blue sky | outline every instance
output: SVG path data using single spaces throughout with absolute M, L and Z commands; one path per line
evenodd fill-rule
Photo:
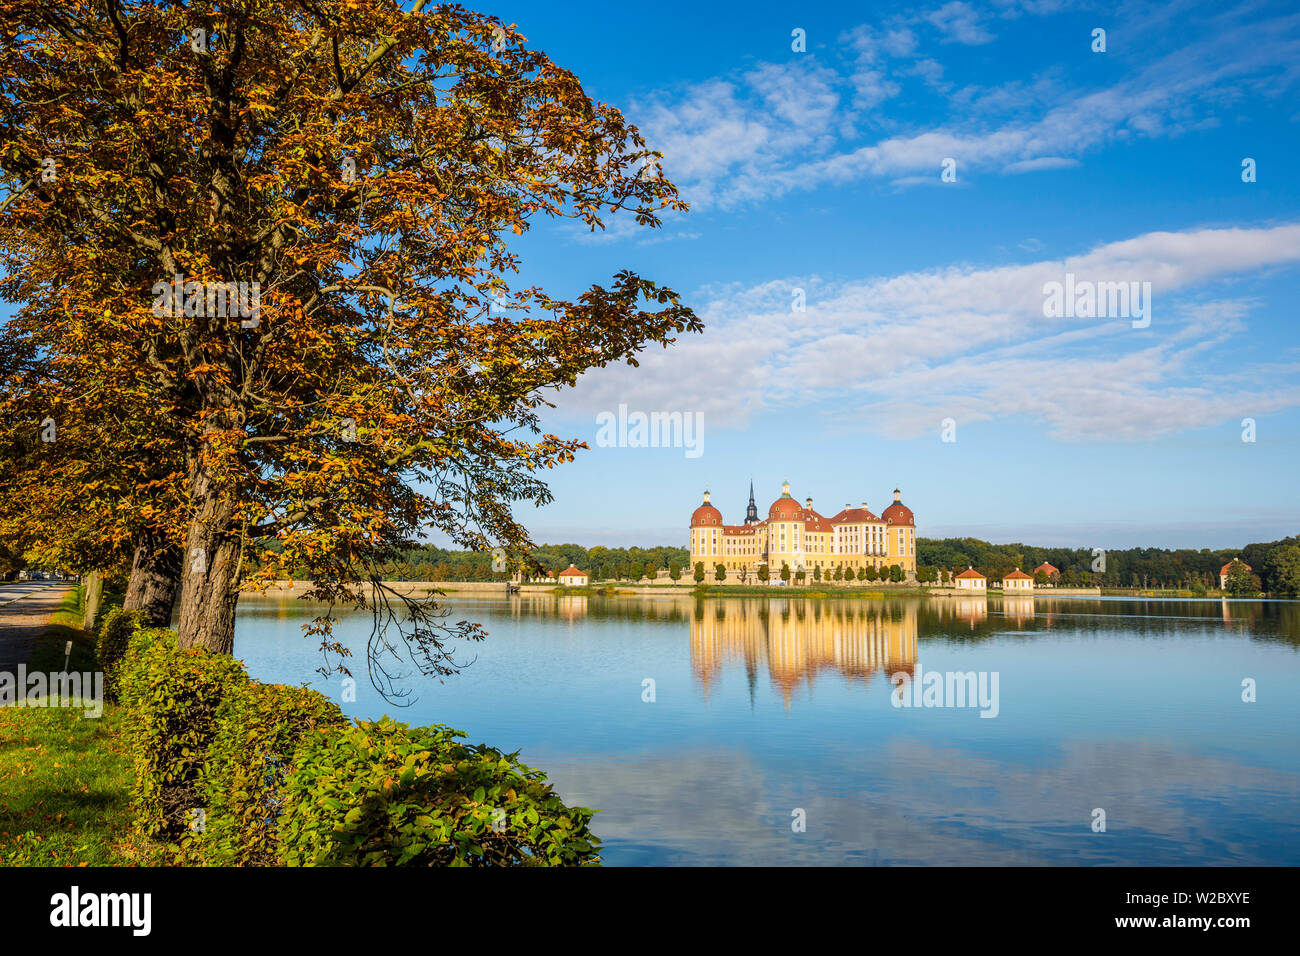
M 626 267 L 677 289 L 708 328 L 632 368 L 600 369 L 557 396 L 552 428 L 592 443 L 576 462 L 548 475 L 556 502 L 526 517 L 538 541 L 612 545 L 685 543 L 689 515 L 707 486 L 728 522 L 741 521 L 751 475 L 764 513 L 784 479 L 825 514 L 865 500 L 877 512 L 899 485 L 922 534 L 1079 546 L 1230 547 L 1300 532 L 1295 475 L 1300 459 L 1300 342 L 1295 313 L 1300 267 L 1300 14 L 1283 4 L 1088 4 L 1046 3 L 821 4 L 809 12 L 786 4 L 490 4 L 481 8 L 503 18 L 641 128 L 693 209 L 655 233 L 615 219 L 596 237 L 563 223 L 537 227 L 519 242 L 527 279 L 570 296 Z M 1151 324 L 1141 329 L 1126 317 L 1045 318 L 1042 287 L 1069 272 L 1099 282 L 1151 282 Z M 703 415 L 702 454 L 688 458 L 683 448 L 596 447 L 597 415 L 627 409 Z M 1256 182 L 1241 181 L 1244 158 L 1256 160 Z M 806 53 L 791 50 L 794 29 L 806 31 Z M 1106 30 L 1106 52 L 1092 52 L 1094 29 Z M 944 160 L 956 160 L 956 182 L 941 181 Z M 1243 418 L 1255 420 L 1255 442 L 1243 442 Z M 804 289 L 806 311 L 792 311 L 793 289 Z M 956 441 L 942 441 L 942 420 L 953 419 Z

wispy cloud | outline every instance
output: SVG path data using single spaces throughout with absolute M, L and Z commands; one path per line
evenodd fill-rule
M 981 22 L 981 16 L 970 4 L 959 0 L 953 0 L 923 15 L 925 21 L 936 28 L 946 41 L 956 42 L 967 45 L 981 45 L 992 41 L 995 37 Z
M 1063 440 L 1134 439 L 1163 435 L 1300 405 L 1300 375 L 1273 370 L 1265 386 L 1239 366 L 1226 375 L 1219 351 L 1244 337 L 1257 302 L 1243 295 L 1215 296 L 1209 286 L 1220 280 L 1300 263 L 1300 223 L 1264 228 L 1227 228 L 1151 233 L 1102 245 L 1074 257 L 992 267 L 966 265 L 850 281 L 832 281 L 813 276 L 707 290 L 698 298 L 708 331 L 667 351 L 649 352 L 635 371 L 611 367 L 588 374 L 561 404 L 569 414 L 614 407 L 621 401 L 642 408 L 687 408 L 704 411 L 711 427 L 742 426 L 767 408 L 820 407 L 841 429 L 905 438 L 936 428 L 944 416 L 968 423 L 992 419 L 1022 419 L 1045 424 L 1052 435 Z M 1134 328 L 1130 318 L 1045 318 L 1043 286 L 1068 274 L 1092 281 L 1150 281 L 1153 303 L 1150 328 Z M 808 296 L 805 313 L 790 309 L 796 287 Z
M 891 17 L 845 31 L 827 51 L 797 55 L 782 63 L 766 63 L 631 104 L 629 112 L 665 156 L 664 168 L 698 210 L 754 203 L 823 186 L 873 180 L 906 184 L 937 176 L 943 158 L 956 157 L 963 171 L 1019 174 L 1074 165 L 1088 152 L 1137 137 L 1169 137 L 1219 122 L 1219 113 L 1246 96 L 1291 96 L 1300 80 L 1300 15 L 1270 17 L 1249 4 L 1217 15 L 1194 43 L 1168 48 L 1166 10 L 1141 11 L 1125 22 L 1115 54 L 1130 69 L 1108 85 L 1071 84 L 1058 66 L 1032 77 L 994 85 L 957 83 L 941 60 L 953 44 L 995 49 L 993 28 L 967 2 L 949 2 L 919 15 Z M 1054 4 L 1007 4 L 1001 16 L 1053 13 Z M 906 91 L 918 84 L 934 103 L 920 112 Z

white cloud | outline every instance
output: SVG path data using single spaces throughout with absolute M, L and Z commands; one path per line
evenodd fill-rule
M 1009 164 L 1002 169 L 1005 173 L 1014 174 L 1054 169 L 1071 168 L 1079 165 L 1079 160 L 1065 157 L 1041 157 L 1034 159 L 1021 161 Z
M 697 308 L 708 329 L 671 349 L 649 351 L 636 370 L 612 367 L 590 373 L 562 401 L 562 411 L 578 415 L 627 403 L 633 408 L 703 410 L 711 427 L 740 427 L 767 408 L 827 406 L 829 417 L 843 416 L 842 427 L 902 438 L 925 432 L 949 415 L 965 423 L 991 419 L 1022 418 L 1044 423 L 1055 437 L 1070 440 L 1151 437 L 1300 405 L 1300 387 L 1294 374 L 1270 374 L 1266 388 L 1237 367 L 1242 377 L 1225 376 L 1216 351 L 1242 336 L 1255 301 L 1243 298 L 1207 298 L 1201 289 L 1219 279 L 1300 263 L 1300 223 L 1266 228 L 1234 228 L 1148 233 L 1067 258 L 993 267 L 961 266 L 839 283 L 811 277 L 705 291 Z M 1129 319 L 1044 318 L 1043 283 L 1062 280 L 1067 271 L 1080 280 L 1152 282 L 1151 327 L 1136 330 Z M 806 289 L 807 312 L 790 311 L 792 288 Z
M 995 37 L 979 23 L 979 14 L 970 4 L 956 0 L 952 1 L 924 15 L 923 19 L 937 29 L 946 40 L 968 45 L 981 45 L 992 41 Z

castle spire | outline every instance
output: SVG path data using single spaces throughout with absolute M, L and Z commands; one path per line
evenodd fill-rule
M 748 505 L 744 524 L 749 525 L 758 523 L 759 519 L 754 494 L 753 480 L 751 476 L 751 484 Z

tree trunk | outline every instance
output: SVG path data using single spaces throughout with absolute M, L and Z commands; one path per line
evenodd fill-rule
M 190 502 L 192 516 L 182 559 L 181 593 L 177 628 L 179 649 L 196 647 L 219 653 L 232 653 L 235 611 L 242 572 L 241 562 L 242 552 L 236 517 L 236 503 L 218 490 L 210 475 L 199 465 L 191 470 Z
M 153 531 L 144 531 L 137 537 L 132 566 L 123 604 L 124 610 L 136 610 L 141 612 L 144 621 L 148 626 L 165 627 L 170 624 L 181 574 L 181 549 L 169 545 L 161 535 Z
M 102 599 L 102 573 L 98 570 L 93 570 L 82 575 L 83 595 L 82 599 L 84 607 L 83 629 L 87 631 L 91 630 L 97 616 Z

